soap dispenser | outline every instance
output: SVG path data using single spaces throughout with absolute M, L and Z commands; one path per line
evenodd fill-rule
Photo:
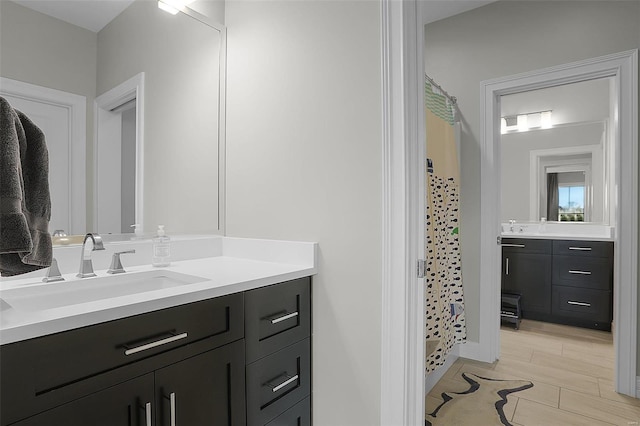
M 157 235 L 152 239 L 153 245 L 152 252 L 153 250 L 152 265 L 156 267 L 165 267 L 170 265 L 170 238 L 166 234 L 164 229 L 164 225 L 158 225 Z

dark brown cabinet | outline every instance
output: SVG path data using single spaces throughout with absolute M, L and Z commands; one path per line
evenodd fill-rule
M 245 305 L 245 336 L 247 359 L 246 379 L 247 387 L 247 424 L 262 426 L 278 420 L 275 424 L 296 426 L 300 425 L 297 415 L 283 415 L 311 394 L 311 341 L 310 336 L 311 316 L 310 279 L 304 278 L 273 286 L 258 289 L 246 292 Z M 302 414 L 302 419 L 311 419 L 309 410 Z M 301 411 L 299 406 L 296 412 Z
M 0 346 L 0 425 L 33 426 L 170 426 L 263 425 L 278 418 L 278 425 L 310 424 L 310 403 L 297 405 L 310 395 L 311 384 L 310 337 L 310 277 L 143 314 L 38 338 Z M 269 397 L 255 404 L 256 389 Z M 245 352 L 254 356 L 253 363 L 245 359 Z
M 542 319 L 551 313 L 551 272 L 552 268 L 551 241 L 546 240 L 504 239 L 502 251 L 502 292 L 521 295 L 521 301 L 522 317 L 532 319 Z
M 142 376 L 111 387 L 47 411 L 14 424 L 16 426 L 112 426 L 116 425 L 139 426 L 146 426 L 151 424 L 154 381 L 153 374 L 147 374 Z
M 502 290 L 506 293 L 519 294 L 523 318 L 559 323 L 603 330 L 611 330 L 613 287 L 613 242 L 589 241 L 502 238 Z

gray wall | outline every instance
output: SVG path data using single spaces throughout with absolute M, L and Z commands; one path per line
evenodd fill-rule
M 380 4 L 372 1 L 231 1 L 226 4 L 226 22 L 228 30 L 227 173 L 227 236 L 319 241 L 319 272 L 313 282 L 313 423 L 319 425 L 372 426 L 380 423 L 381 338 L 382 170 Z
M 8 1 L 2 0 L 0 4 L 0 76 L 45 87 L 64 91 L 86 97 L 87 112 L 86 141 L 93 141 L 93 104 L 96 90 L 97 38 L 96 34 L 88 30 L 75 26 Z M 90 208 L 93 184 L 92 173 L 93 145 L 88 142 L 86 151 L 87 165 L 87 207 Z M 88 211 L 87 218 L 87 227 L 91 226 L 92 215 Z
M 216 232 L 218 228 L 218 98 L 220 33 L 184 14 L 171 15 L 159 9 L 156 2 L 140 1 L 135 2 L 98 33 L 98 55 L 97 94 L 100 95 L 141 72 L 145 72 L 144 221 L 145 232 L 153 232 L 159 224 L 164 224 L 168 234 Z
M 462 251 L 469 341 L 477 341 L 479 334 L 479 301 L 480 197 L 480 81 L 586 59 L 640 47 L 640 1 L 500 1 L 426 26 L 425 43 L 425 65 L 427 73 L 453 95 L 457 96 L 462 115 L 461 222 Z

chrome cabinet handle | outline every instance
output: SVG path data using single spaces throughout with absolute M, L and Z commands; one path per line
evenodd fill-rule
M 509 259 L 507 256 L 506 261 L 506 275 L 509 275 Z
M 590 251 L 593 249 L 590 247 L 570 247 L 567 249 L 571 250 L 584 251 Z
M 185 338 L 189 335 L 185 332 L 177 335 L 174 335 L 170 337 L 153 342 L 139 346 L 134 348 L 127 349 L 123 352 L 126 356 L 130 355 L 146 350 L 163 345 Z
M 172 426 L 176 426 L 176 396 L 175 392 L 171 392 L 170 395 L 170 425 Z
M 525 245 L 523 244 L 518 244 L 502 243 L 501 245 L 504 247 L 510 247 L 521 248 L 525 248 Z
M 297 311 L 292 313 L 291 313 L 275 318 L 270 319 L 271 323 L 272 324 L 276 324 L 280 322 L 284 321 L 291 318 L 297 317 L 299 314 Z
M 589 303 L 573 301 L 567 301 L 568 304 L 573 305 L 589 307 L 592 305 Z
M 587 275 L 591 275 L 592 273 L 589 271 L 571 270 L 567 271 L 571 274 Z
M 145 418 L 146 426 L 152 426 L 152 406 L 150 402 L 147 402 L 145 405 Z
M 272 392 L 274 393 L 278 391 L 288 385 L 298 380 L 299 379 L 299 375 L 295 374 L 297 375 L 291 376 L 285 375 L 286 379 L 285 381 L 273 387 L 272 388 Z M 271 383 L 267 385 L 271 386 Z

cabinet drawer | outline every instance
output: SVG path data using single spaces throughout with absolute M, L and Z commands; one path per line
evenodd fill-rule
M 567 240 L 553 240 L 553 254 L 556 255 L 579 256 L 586 257 L 596 257 L 613 258 L 613 242 L 593 241 Z
M 307 338 L 247 366 L 246 372 L 247 410 L 247 424 L 252 425 L 264 425 L 310 394 L 310 339 Z
M 608 258 L 557 255 L 553 257 L 553 285 L 560 285 L 605 290 L 612 291 L 613 267 L 612 260 Z
M 513 253 L 546 254 L 551 254 L 552 250 L 552 241 L 544 239 L 509 238 L 501 238 L 502 253 Z
M 311 426 L 310 396 L 303 400 L 270 422 L 265 426 Z
M 34 378 L 29 391 L 32 395 L 39 395 L 74 382 L 211 336 L 218 346 L 242 338 L 243 304 L 242 293 L 231 295 L 152 312 L 8 345 L 2 349 L 4 364 L 18 366 L 27 364 Z
M 565 317 L 595 322 L 610 322 L 612 310 L 612 293 L 608 291 L 586 289 L 582 289 L 573 287 L 554 286 L 553 291 L 553 314 Z
M 306 277 L 291 281 L 246 292 L 245 299 L 245 331 L 247 364 L 253 362 L 284 347 L 308 337 L 310 333 L 310 319 L 311 315 L 310 300 L 310 278 Z

